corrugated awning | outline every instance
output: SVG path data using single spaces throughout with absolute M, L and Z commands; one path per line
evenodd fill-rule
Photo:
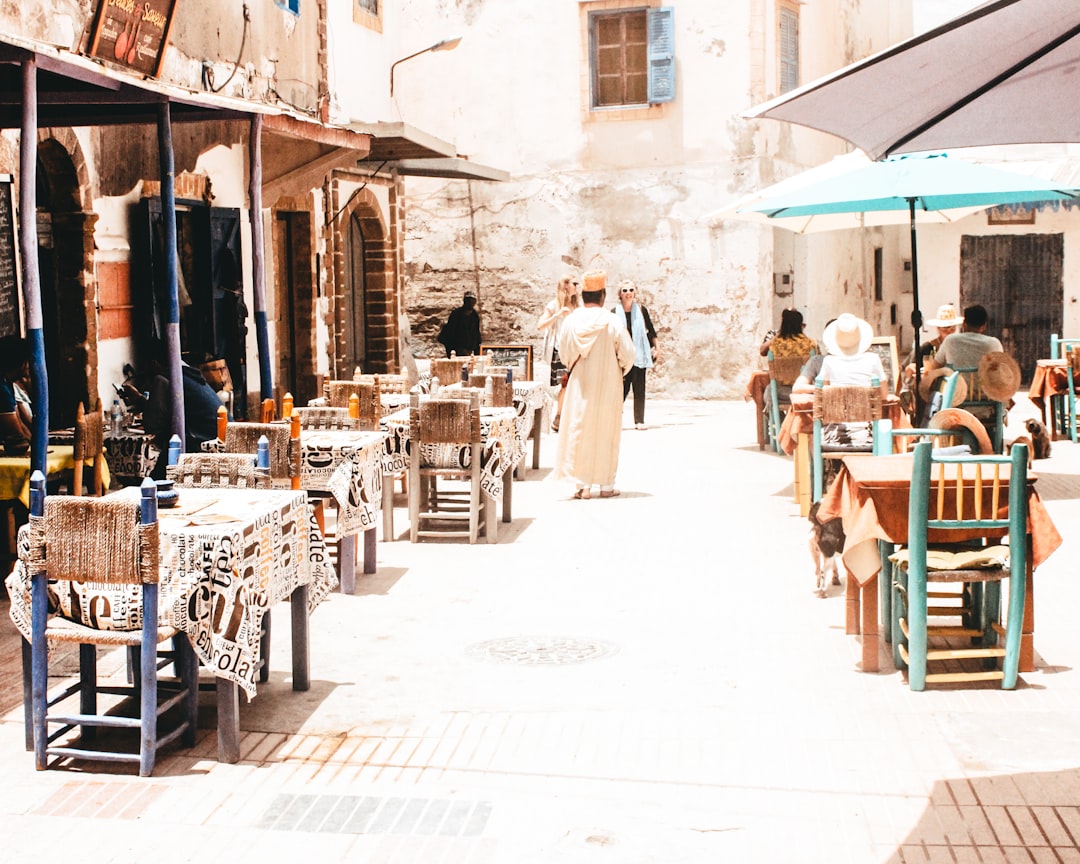
M 395 171 L 401 175 L 496 181 L 507 181 L 510 176 L 508 172 L 469 161 L 458 154 L 454 145 L 417 128 L 401 122 L 346 123 L 348 129 L 373 136 L 369 155 L 357 163 L 360 168 L 371 168 L 381 171 Z

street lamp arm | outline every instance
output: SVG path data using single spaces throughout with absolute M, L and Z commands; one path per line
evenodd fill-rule
M 390 97 L 393 98 L 394 90 L 394 73 L 397 66 L 422 54 L 430 52 L 439 51 L 452 50 L 460 44 L 462 37 L 458 36 L 442 40 L 428 47 L 395 61 L 390 68 Z

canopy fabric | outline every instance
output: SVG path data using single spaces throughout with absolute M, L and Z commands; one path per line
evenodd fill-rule
M 1080 4 L 1075 0 L 992 0 L 942 25 L 744 113 L 744 117 L 782 120 L 833 134 L 854 144 L 874 159 L 892 154 L 994 144 L 1080 142 L 1080 102 L 1075 93 L 1080 70 Z
M 917 210 L 932 211 L 954 208 L 983 208 L 998 205 L 1050 200 L 1070 200 L 1080 196 L 1080 190 L 1063 189 L 1035 178 L 995 169 L 939 154 L 894 157 L 878 162 L 868 162 L 861 168 L 834 176 L 786 195 L 771 197 L 750 205 L 747 209 L 773 217 L 792 217 L 859 212 L 890 211 L 909 212 L 913 200 Z

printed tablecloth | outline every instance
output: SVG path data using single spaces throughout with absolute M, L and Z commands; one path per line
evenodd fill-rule
M 308 610 L 313 610 L 337 584 L 337 577 L 327 557 L 325 543 L 304 491 L 282 490 L 183 488 L 177 507 L 159 510 L 161 585 L 159 601 L 161 622 L 185 631 L 202 663 L 216 675 L 237 683 L 250 697 L 255 694 L 263 613 L 304 584 L 308 586 Z M 140 589 L 89 583 L 59 582 L 50 586 L 50 600 L 76 620 L 92 619 L 98 626 L 129 630 L 142 626 L 138 606 Z M 20 560 L 7 579 L 11 620 L 24 636 L 30 639 L 30 577 L 24 564 L 27 552 L 24 532 L 20 537 Z M 138 496 L 140 489 L 129 487 L 112 494 Z
M 491 498 L 499 498 L 503 493 L 503 475 L 514 466 L 524 453 L 523 449 L 519 452 L 516 445 L 517 415 L 515 408 L 481 408 L 481 490 Z M 405 408 L 381 417 L 382 428 L 389 433 L 386 454 L 390 462 L 400 461 L 401 470 L 407 468 L 410 444 L 409 409 Z M 443 444 L 424 444 L 423 459 L 448 467 L 469 468 L 469 449 Z
M 390 436 L 385 431 L 303 430 L 301 434 L 301 487 L 310 491 L 328 491 L 333 494 L 337 507 L 337 533 L 342 536 L 353 535 L 375 526 L 381 506 L 382 482 L 386 444 Z
M 161 452 L 155 443 L 153 435 L 142 430 L 128 429 L 117 435 L 107 431 L 104 441 L 104 450 L 112 475 L 121 483 L 132 485 L 139 485 L 143 479 L 151 475 Z

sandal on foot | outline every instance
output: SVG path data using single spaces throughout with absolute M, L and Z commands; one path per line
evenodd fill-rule
M 601 490 L 599 494 L 601 498 L 608 498 L 617 497 L 621 494 L 619 490 L 615 489 L 610 490 Z
M 581 488 L 576 490 L 572 497 L 575 499 L 582 499 L 587 500 L 591 498 L 591 494 L 590 489 L 586 488 Z
M 560 419 L 561 415 L 556 415 L 552 422 L 551 426 L 552 432 L 559 432 Z

